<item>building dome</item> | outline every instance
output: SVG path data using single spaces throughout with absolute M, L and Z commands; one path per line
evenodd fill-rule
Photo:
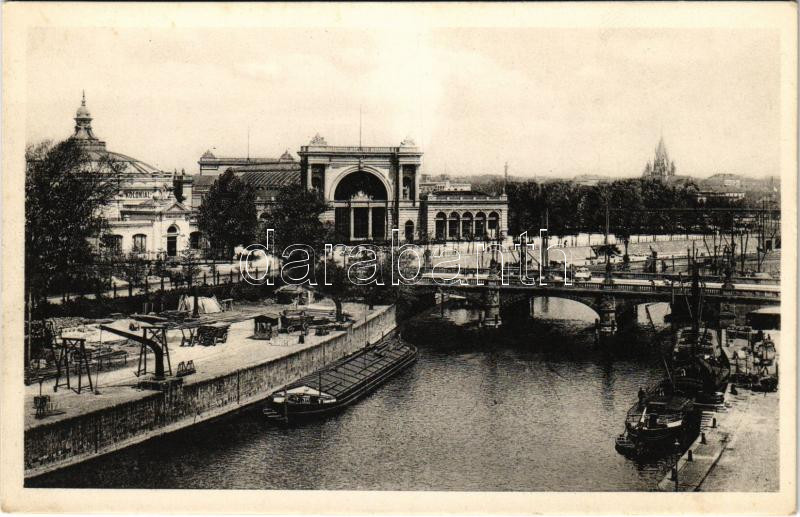
M 94 135 L 91 125 L 91 115 L 86 106 L 85 93 L 82 97 L 81 104 L 76 113 L 75 122 L 75 132 L 69 139 L 78 144 L 86 154 L 90 161 L 97 162 L 104 160 L 109 160 L 115 164 L 119 173 L 125 175 L 150 176 L 162 174 L 160 170 L 152 165 L 126 155 L 107 150 L 105 142 L 99 139 Z
M 281 156 L 279 160 L 282 161 L 294 161 L 294 159 L 290 152 L 289 153 L 288 148 Z
M 91 119 L 91 115 L 86 105 L 85 92 L 83 92 L 81 104 L 76 113 L 76 119 Z

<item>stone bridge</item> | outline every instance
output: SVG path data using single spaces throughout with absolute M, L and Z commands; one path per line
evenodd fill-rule
M 686 316 L 692 295 L 691 284 L 668 281 L 664 278 L 651 278 L 647 280 L 639 278 L 597 278 L 586 281 L 575 281 L 568 283 L 560 279 L 550 279 L 540 285 L 538 281 L 530 279 L 523 282 L 515 270 L 506 270 L 503 278 L 499 274 L 471 270 L 458 274 L 429 270 L 422 272 L 414 284 L 420 288 L 434 289 L 444 292 L 478 294 L 485 302 L 485 321 L 490 325 L 500 325 L 499 310 L 501 298 L 512 297 L 521 300 L 536 297 L 556 297 L 577 301 L 595 310 L 600 317 L 599 323 L 611 329 L 612 333 L 636 315 L 636 307 L 641 304 L 660 302 L 670 303 L 673 315 Z M 780 286 L 756 283 L 736 283 L 724 286 L 719 282 L 702 282 L 702 299 L 704 311 L 712 319 L 727 311 L 732 311 L 738 319 L 751 310 L 768 305 L 780 305 Z

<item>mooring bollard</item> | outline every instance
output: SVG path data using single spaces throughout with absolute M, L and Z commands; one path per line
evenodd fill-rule
M 687 452 L 687 461 L 692 462 L 693 460 L 693 452 L 690 448 Z
M 714 428 L 718 427 L 717 426 L 717 422 L 715 417 L 713 418 L 712 419 L 712 423 L 711 427 Z
M 702 432 L 701 435 L 701 444 L 707 444 L 707 442 L 705 432 Z

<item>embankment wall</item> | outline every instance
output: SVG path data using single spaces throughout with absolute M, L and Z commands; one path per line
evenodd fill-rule
M 142 392 L 141 398 L 109 407 L 27 429 L 24 438 L 24 455 L 25 477 L 32 477 L 123 448 L 156 436 L 173 431 L 219 416 L 263 399 L 276 389 L 316 370 L 328 363 L 355 351 L 367 342 L 374 343 L 396 328 L 397 323 L 395 306 L 379 308 L 365 320 L 354 323 L 346 332 L 334 334 L 324 341 L 259 364 L 240 368 L 215 377 L 194 382 L 188 376 L 183 385 L 164 392 Z

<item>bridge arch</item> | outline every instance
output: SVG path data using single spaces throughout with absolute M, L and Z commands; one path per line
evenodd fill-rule
M 584 297 L 577 296 L 573 296 L 566 294 L 535 294 L 528 297 L 531 300 L 530 303 L 536 300 L 554 299 L 564 301 L 574 302 L 584 306 L 594 314 L 592 319 L 596 319 L 600 317 L 600 305 L 599 300 L 596 300 Z M 556 319 L 573 319 L 564 317 L 565 318 L 553 318 Z

